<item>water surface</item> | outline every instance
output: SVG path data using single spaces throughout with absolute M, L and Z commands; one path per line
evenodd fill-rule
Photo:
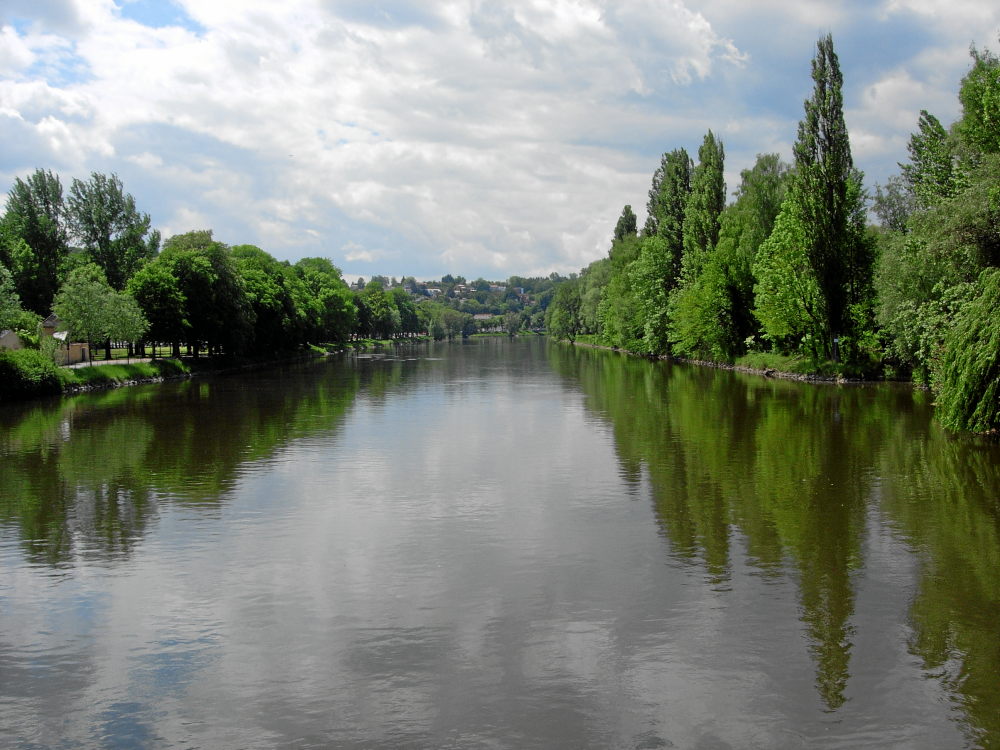
M 238 376 L 130 389 L 0 409 L 0 737 L 16 748 L 299 748 L 964 748 L 1000 746 L 1000 452 L 988 441 L 949 437 L 933 424 L 926 395 L 903 388 L 804 385 L 634 359 L 531 339 L 414 347 L 397 356 L 348 356 Z

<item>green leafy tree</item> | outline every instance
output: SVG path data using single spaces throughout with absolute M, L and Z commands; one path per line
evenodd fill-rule
M 521 314 L 514 312 L 506 312 L 503 317 L 503 328 L 510 338 L 514 338 L 518 334 L 522 327 L 523 321 Z
M 199 230 L 171 237 L 165 243 L 161 256 L 177 279 L 180 290 L 186 300 L 187 342 L 196 357 L 204 345 L 211 352 L 244 353 L 252 345 L 254 320 L 253 311 L 237 267 L 227 246 L 214 240 L 210 230 Z
M 961 182 L 961 169 L 948 133 L 937 118 L 925 110 L 921 110 L 918 122 L 918 131 L 912 134 L 908 143 L 909 163 L 900 165 L 903 180 L 920 208 L 927 208 L 946 198 L 952 197 L 958 192 Z
M 172 344 L 172 353 L 174 357 L 180 357 L 180 342 L 186 340 L 190 324 L 186 317 L 186 307 L 187 301 L 174 270 L 174 265 L 169 259 L 161 256 L 142 267 L 128 282 L 127 290 L 136 301 L 149 323 L 148 337 L 153 342 L 166 342 Z M 153 354 L 155 358 L 156 351 L 154 346 Z
M 146 260 L 155 256 L 159 247 L 160 237 L 158 231 L 150 229 L 150 216 L 137 211 L 133 195 L 124 192 L 121 180 L 114 174 L 109 176 L 94 172 L 88 181 L 74 180 L 66 203 L 73 232 L 91 259 L 103 270 L 110 285 L 117 290 L 123 289 L 127 281 Z
M 230 253 L 244 286 L 247 298 L 253 313 L 255 346 L 266 351 L 279 351 L 296 349 L 304 344 L 307 335 L 309 294 L 301 278 L 286 264 L 280 262 L 260 248 L 252 245 L 239 245 L 231 248 Z
M 7 268 L 0 264 L 0 330 L 11 329 L 23 335 L 33 335 L 40 319 L 37 315 L 23 309 L 16 288 L 13 277 Z
M 557 286 L 554 298 L 546 312 L 546 327 L 550 335 L 558 339 L 565 339 L 573 342 L 581 329 L 580 310 L 581 303 L 578 280 L 569 280 L 561 283 Z
M 625 205 L 621 215 L 617 221 L 613 236 L 616 241 L 622 240 L 629 236 L 633 236 L 637 234 L 637 218 L 632 209 L 631 205 Z
M 726 188 L 724 177 L 724 148 L 709 129 L 699 150 L 699 162 L 692 174 L 690 192 L 685 205 L 682 232 L 683 254 L 682 265 L 683 273 L 693 280 L 698 274 L 705 258 L 716 246 L 720 229 L 719 218 L 725 206 Z
M 983 271 L 978 281 L 978 288 L 971 302 L 963 307 L 946 337 L 941 372 L 936 384 L 937 394 L 937 416 L 945 426 L 955 430 L 969 430 L 977 432 L 1000 432 L 1000 317 L 996 314 L 1000 306 L 1000 269 L 991 268 Z
M 57 294 L 53 304 L 54 310 L 71 339 L 91 343 L 104 339 L 107 326 L 105 312 L 113 290 L 108 284 L 101 269 L 95 264 L 88 264 L 71 272 Z
M 597 309 L 603 340 L 610 346 L 636 352 L 643 351 L 642 339 L 644 328 L 644 321 L 639 308 L 639 300 L 633 286 L 630 269 L 639 256 L 642 242 L 638 237 L 627 237 L 620 241 L 612 243 L 608 258 L 610 267 L 607 283 Z
M 367 310 L 368 320 L 368 326 L 367 335 L 380 339 L 390 339 L 398 330 L 401 322 L 398 310 L 385 290 L 381 281 L 377 277 L 369 281 L 359 296 Z
M 642 238 L 638 257 L 628 268 L 627 277 L 634 295 L 635 307 L 642 332 L 642 337 L 632 351 L 656 355 L 665 354 L 669 348 L 669 299 L 677 278 L 668 275 L 670 269 L 674 267 L 674 258 L 667 240 L 659 236 Z
M 878 218 L 883 229 L 890 231 L 901 233 L 908 231 L 907 225 L 909 218 L 917 208 L 917 202 L 916 197 L 903 177 L 899 176 L 891 176 L 884 185 L 876 184 L 875 191 L 872 202 L 872 209 Z
M 644 237 L 658 236 L 666 242 L 667 264 L 661 273 L 668 288 L 673 288 L 680 273 L 684 242 L 683 231 L 685 212 L 691 185 L 692 162 L 685 149 L 681 148 L 664 154 L 652 180 L 647 207 L 648 216 Z
M 417 333 L 421 330 L 421 326 L 414 302 L 409 293 L 403 287 L 394 287 L 390 292 L 391 300 L 396 309 L 399 320 L 399 331 L 404 334 L 408 335 L 412 335 Z
M 54 309 L 72 339 L 86 341 L 92 345 L 95 341 L 109 340 L 135 342 L 144 335 L 149 325 L 135 300 L 129 295 L 115 291 L 107 282 L 100 268 L 95 264 L 87 264 L 71 272 L 55 298 Z
M 799 204 L 789 196 L 777 217 L 771 234 L 761 246 L 754 260 L 753 273 L 756 279 L 754 314 L 761 324 L 764 335 L 779 351 L 792 352 L 805 348 L 814 355 L 818 354 L 819 339 L 822 335 L 825 320 L 822 289 L 811 264 L 808 251 L 809 229 L 798 210 Z
M 296 263 L 295 267 L 312 297 L 313 305 L 313 316 L 309 322 L 312 329 L 310 340 L 316 343 L 327 342 L 345 342 L 358 325 L 357 310 L 349 288 L 342 278 L 340 270 L 327 258 L 305 258 Z
M 966 143 L 980 153 L 1000 153 L 1000 59 L 988 50 L 979 51 L 973 46 L 970 52 L 973 60 L 972 68 L 961 82 L 959 96 L 963 112 L 962 117 L 957 126 L 959 134 Z
M 17 178 L 8 194 L 6 210 L 0 229 L 0 262 L 5 263 L 14 276 L 22 302 L 26 308 L 41 315 L 47 315 L 51 309 L 52 301 L 63 277 L 64 267 L 70 251 L 67 238 L 67 220 L 61 183 L 58 176 L 49 171 L 38 169 L 25 179 Z
M 817 53 L 812 63 L 813 95 L 805 104 L 804 118 L 800 122 L 794 150 L 796 168 L 788 201 L 794 202 L 794 209 L 787 211 L 788 218 L 797 217 L 804 232 L 806 257 L 820 293 L 819 303 L 813 313 L 822 323 L 815 333 L 819 340 L 819 352 L 828 358 L 836 355 L 834 338 L 855 334 L 857 327 L 851 311 L 852 306 L 870 298 L 873 251 L 865 233 L 865 213 L 861 174 L 854 168 L 847 128 L 843 117 L 842 76 L 831 36 L 827 35 L 817 42 Z

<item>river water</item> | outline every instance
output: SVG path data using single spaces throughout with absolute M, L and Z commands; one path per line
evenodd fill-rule
M 933 423 L 928 395 L 902 387 L 807 385 L 631 358 L 532 339 L 416 346 L 391 356 L 343 356 L 248 374 L 142 387 L 0 408 L 0 746 L 22 748 L 1000 748 L 1000 448 L 987 440 L 950 437 Z

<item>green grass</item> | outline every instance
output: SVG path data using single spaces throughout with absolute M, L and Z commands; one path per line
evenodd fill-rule
M 758 370 L 768 370 L 805 375 L 833 376 L 840 375 L 837 364 L 829 361 L 817 362 L 811 358 L 798 355 L 783 355 L 765 352 L 751 352 L 735 360 L 735 366 Z
M 159 359 L 153 362 L 112 364 L 71 368 L 60 368 L 59 375 L 64 388 L 102 386 L 112 385 L 132 381 L 185 376 L 193 372 L 190 362 L 168 359 Z

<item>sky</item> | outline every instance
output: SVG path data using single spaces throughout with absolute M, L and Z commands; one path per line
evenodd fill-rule
M 328 257 L 348 275 L 438 278 L 445 273 L 496 280 L 576 271 L 607 254 L 615 222 L 627 203 L 644 222 L 647 191 L 661 154 L 683 146 L 693 157 L 709 128 L 725 145 L 728 190 L 759 153 L 777 152 L 787 159 L 811 88 L 810 65 L 819 37 L 831 32 L 844 76 L 845 113 L 855 160 L 870 190 L 896 172 L 922 108 L 949 124 L 959 116 L 958 85 L 970 64 L 969 47 L 1000 49 L 1000 4 L 978 0 L 703 0 L 515 0 L 511 2 L 400 0 L 0 0 L 0 191 L 39 168 L 55 171 L 65 186 L 94 172 L 115 173 L 164 236 L 205 228 L 227 244 L 255 244 L 282 260 Z

